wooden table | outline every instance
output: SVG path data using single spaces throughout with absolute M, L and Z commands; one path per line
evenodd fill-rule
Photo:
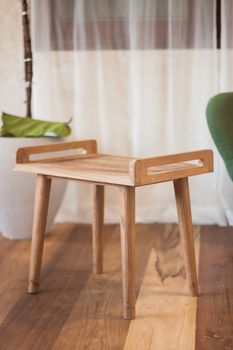
M 58 144 L 21 148 L 17 152 L 15 170 L 36 173 L 37 179 L 32 238 L 28 293 L 38 293 L 40 272 L 51 182 L 53 178 L 82 181 L 91 183 L 93 188 L 93 228 L 92 232 L 93 250 L 93 273 L 102 273 L 103 267 L 102 229 L 104 218 L 104 186 L 113 185 L 119 187 L 121 200 L 121 241 L 124 319 L 131 319 L 135 318 L 135 187 L 149 185 L 173 180 L 176 199 L 181 239 L 183 245 L 186 271 L 191 296 L 197 294 L 197 281 L 194 246 L 193 241 L 191 212 L 188 182 L 188 177 L 213 171 L 213 157 L 211 149 L 164 156 L 140 159 L 135 158 L 98 154 L 96 140 L 86 140 Z M 48 158 L 32 159 L 35 155 L 62 151 L 75 152 L 75 154 L 52 156 Z

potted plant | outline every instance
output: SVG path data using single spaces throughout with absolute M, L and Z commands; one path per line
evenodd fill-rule
M 70 129 L 68 125 L 64 123 L 51 123 L 32 119 L 32 89 L 33 67 L 33 58 L 31 42 L 30 20 L 28 4 L 27 0 L 21 0 L 22 6 L 22 17 L 24 45 L 24 62 L 26 90 L 26 115 L 24 119 L 16 116 L 12 116 L 7 113 L 2 114 L 3 123 L 2 130 L 2 134 L 0 138 L 0 167 L 1 171 L 0 192 L 0 231 L 5 237 L 13 239 L 19 239 L 30 238 L 32 226 L 35 181 L 35 177 L 27 174 L 21 174 L 13 171 L 13 155 L 19 147 L 58 142 L 58 137 L 40 137 L 51 135 L 66 136 L 70 133 Z M 66 185 L 65 182 L 55 182 L 51 192 L 51 198 L 48 219 L 47 230 L 51 226 L 64 195 Z

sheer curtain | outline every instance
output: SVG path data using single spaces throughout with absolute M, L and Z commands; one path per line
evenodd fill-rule
M 19 28 L 22 28 L 21 3 L 13 0 L 2 0 L 0 3 L 0 78 L 0 105 L 1 110 L 23 115 L 25 110 L 24 102 L 25 98 L 24 72 L 23 59 L 23 48 L 22 41 L 23 43 L 22 33 Z
M 101 152 L 141 157 L 213 147 L 205 121 L 205 110 L 208 99 L 219 91 L 219 57 L 216 47 L 216 17 L 214 0 L 98 0 L 62 0 L 34 1 L 32 3 L 32 20 L 34 32 L 34 58 L 35 62 L 34 91 L 34 115 L 46 119 L 66 120 L 73 116 L 73 137 L 79 139 L 96 138 Z M 190 181 L 193 218 L 195 223 L 226 223 L 225 207 L 220 202 L 219 188 L 220 174 L 209 174 L 194 178 Z M 144 222 L 176 222 L 176 214 L 172 184 L 166 183 L 137 190 L 137 220 Z M 88 185 L 72 183 L 69 186 L 57 220 L 87 222 L 91 220 L 90 189 Z M 118 202 L 118 193 L 112 188 L 108 188 L 106 195 L 106 222 L 115 222 L 119 221 Z
M 232 18 L 233 8 L 233 4 L 232 0 L 222 0 L 221 19 L 222 24 L 221 29 L 221 47 L 219 61 L 219 86 L 220 92 L 233 91 L 233 69 L 232 65 L 233 59 L 233 22 Z M 232 182 L 225 169 L 225 167 L 221 158 L 217 156 L 216 163 L 216 167 L 217 181 L 218 191 L 220 195 L 221 203 L 223 207 L 229 223 L 233 226 L 233 186 Z

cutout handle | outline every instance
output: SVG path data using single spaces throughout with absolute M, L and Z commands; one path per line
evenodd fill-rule
M 213 152 L 210 150 L 203 150 L 197 151 L 169 155 L 150 158 L 140 159 L 135 162 L 135 176 L 137 185 L 148 184 L 157 182 L 170 181 L 179 178 L 196 175 L 213 171 Z
M 52 144 L 46 145 L 27 147 L 23 148 L 19 148 L 16 153 L 15 160 L 16 164 L 28 163 L 37 162 L 39 161 L 38 156 L 40 154 L 50 153 L 56 152 L 56 157 L 51 158 L 51 160 L 66 159 L 76 156 L 81 156 L 84 154 L 97 154 L 97 145 L 96 140 L 84 140 L 82 141 L 77 141 Z M 66 155 L 64 157 L 64 152 L 66 153 L 68 151 L 72 151 L 73 155 Z M 62 152 L 63 156 L 58 156 L 58 152 Z M 46 159 L 47 162 L 49 158 L 43 158 L 39 160 Z

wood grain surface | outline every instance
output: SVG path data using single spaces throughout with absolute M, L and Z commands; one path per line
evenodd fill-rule
M 103 272 L 103 239 L 102 237 L 104 221 L 104 186 L 92 185 L 92 246 L 93 258 L 92 256 L 93 262 L 93 273 L 100 274 Z
M 200 290 L 198 299 L 189 296 L 179 235 L 178 225 L 136 225 L 136 282 L 137 294 L 136 311 L 139 317 L 134 321 L 122 320 L 122 301 L 120 243 L 120 232 L 119 225 L 108 225 L 104 227 L 103 235 L 104 247 L 104 275 L 92 275 L 91 227 L 85 225 L 62 224 L 55 225 L 50 235 L 46 237 L 40 288 L 41 293 L 33 295 L 27 294 L 28 267 L 30 248 L 30 241 L 10 241 L 0 237 L 0 271 L 1 275 L 0 294 L 0 350 L 79 349 L 97 350 L 108 349 L 129 349 L 129 344 L 137 339 L 141 349 L 175 350 L 233 350 L 232 314 L 233 292 L 233 229 L 213 226 L 193 227 L 196 238 L 196 250 L 200 245 L 200 253 L 197 257 Z M 156 348 L 150 345 L 156 343 Z
M 197 277 L 196 266 L 194 245 L 193 238 L 193 230 L 191 210 L 190 199 L 189 191 L 188 178 L 182 178 L 174 181 L 174 185 L 176 201 L 178 216 L 179 228 L 182 245 L 184 253 L 184 257 L 187 279 L 189 286 L 190 295 L 197 296 L 198 292 Z
M 204 150 L 160 156 L 156 156 L 151 158 L 136 158 L 101 154 L 97 153 L 97 144 L 95 140 L 78 141 L 63 143 L 22 148 L 18 149 L 16 153 L 14 170 L 46 175 L 54 177 L 77 180 L 94 182 L 98 182 L 102 184 L 110 184 L 132 186 L 140 186 L 174 180 L 185 177 L 203 174 L 213 171 L 213 152 L 210 150 Z M 30 156 L 38 154 L 77 150 L 82 148 L 87 154 L 81 154 L 62 156 L 58 155 L 48 159 L 45 157 L 39 160 L 32 160 Z
M 135 319 L 135 305 L 136 301 L 135 296 L 135 269 L 136 271 L 135 262 L 135 247 L 136 249 L 135 240 L 135 188 L 123 186 L 120 190 L 121 198 L 121 218 L 120 222 L 121 240 L 121 249 L 122 271 L 122 277 L 123 299 L 123 310 L 125 319 Z
M 196 350 L 233 350 L 233 227 L 218 228 L 220 227 L 205 226 L 202 231 L 200 246 L 199 282 L 200 292 L 200 296 L 198 299 L 197 325 L 196 336 Z
M 31 250 L 30 263 L 29 276 L 28 293 L 37 293 L 39 286 L 40 272 L 42 260 L 43 249 L 45 232 L 46 228 L 46 224 L 49 201 L 51 185 L 51 179 L 50 179 L 43 175 L 37 175 L 36 191 L 35 195 L 34 208 L 34 213 L 32 233 L 32 239 Z
M 183 270 L 177 265 L 178 269 L 170 273 L 175 266 L 172 266 L 174 261 L 174 251 L 167 250 L 166 259 L 167 261 L 162 273 L 161 267 L 158 270 L 158 263 L 159 256 L 156 250 L 152 248 L 144 275 L 136 305 L 136 312 L 137 318 L 131 322 L 124 350 L 129 350 L 133 349 L 137 350 L 146 349 L 150 350 L 157 349 L 175 350 L 180 349 L 191 350 L 195 350 L 196 311 L 197 305 L 197 297 L 188 297 L 188 286 L 184 279 Z M 175 257 L 181 259 L 180 250 L 176 251 Z M 197 254 L 199 247 L 199 235 L 196 244 L 196 248 Z M 173 240 L 173 245 L 176 241 L 177 240 Z

